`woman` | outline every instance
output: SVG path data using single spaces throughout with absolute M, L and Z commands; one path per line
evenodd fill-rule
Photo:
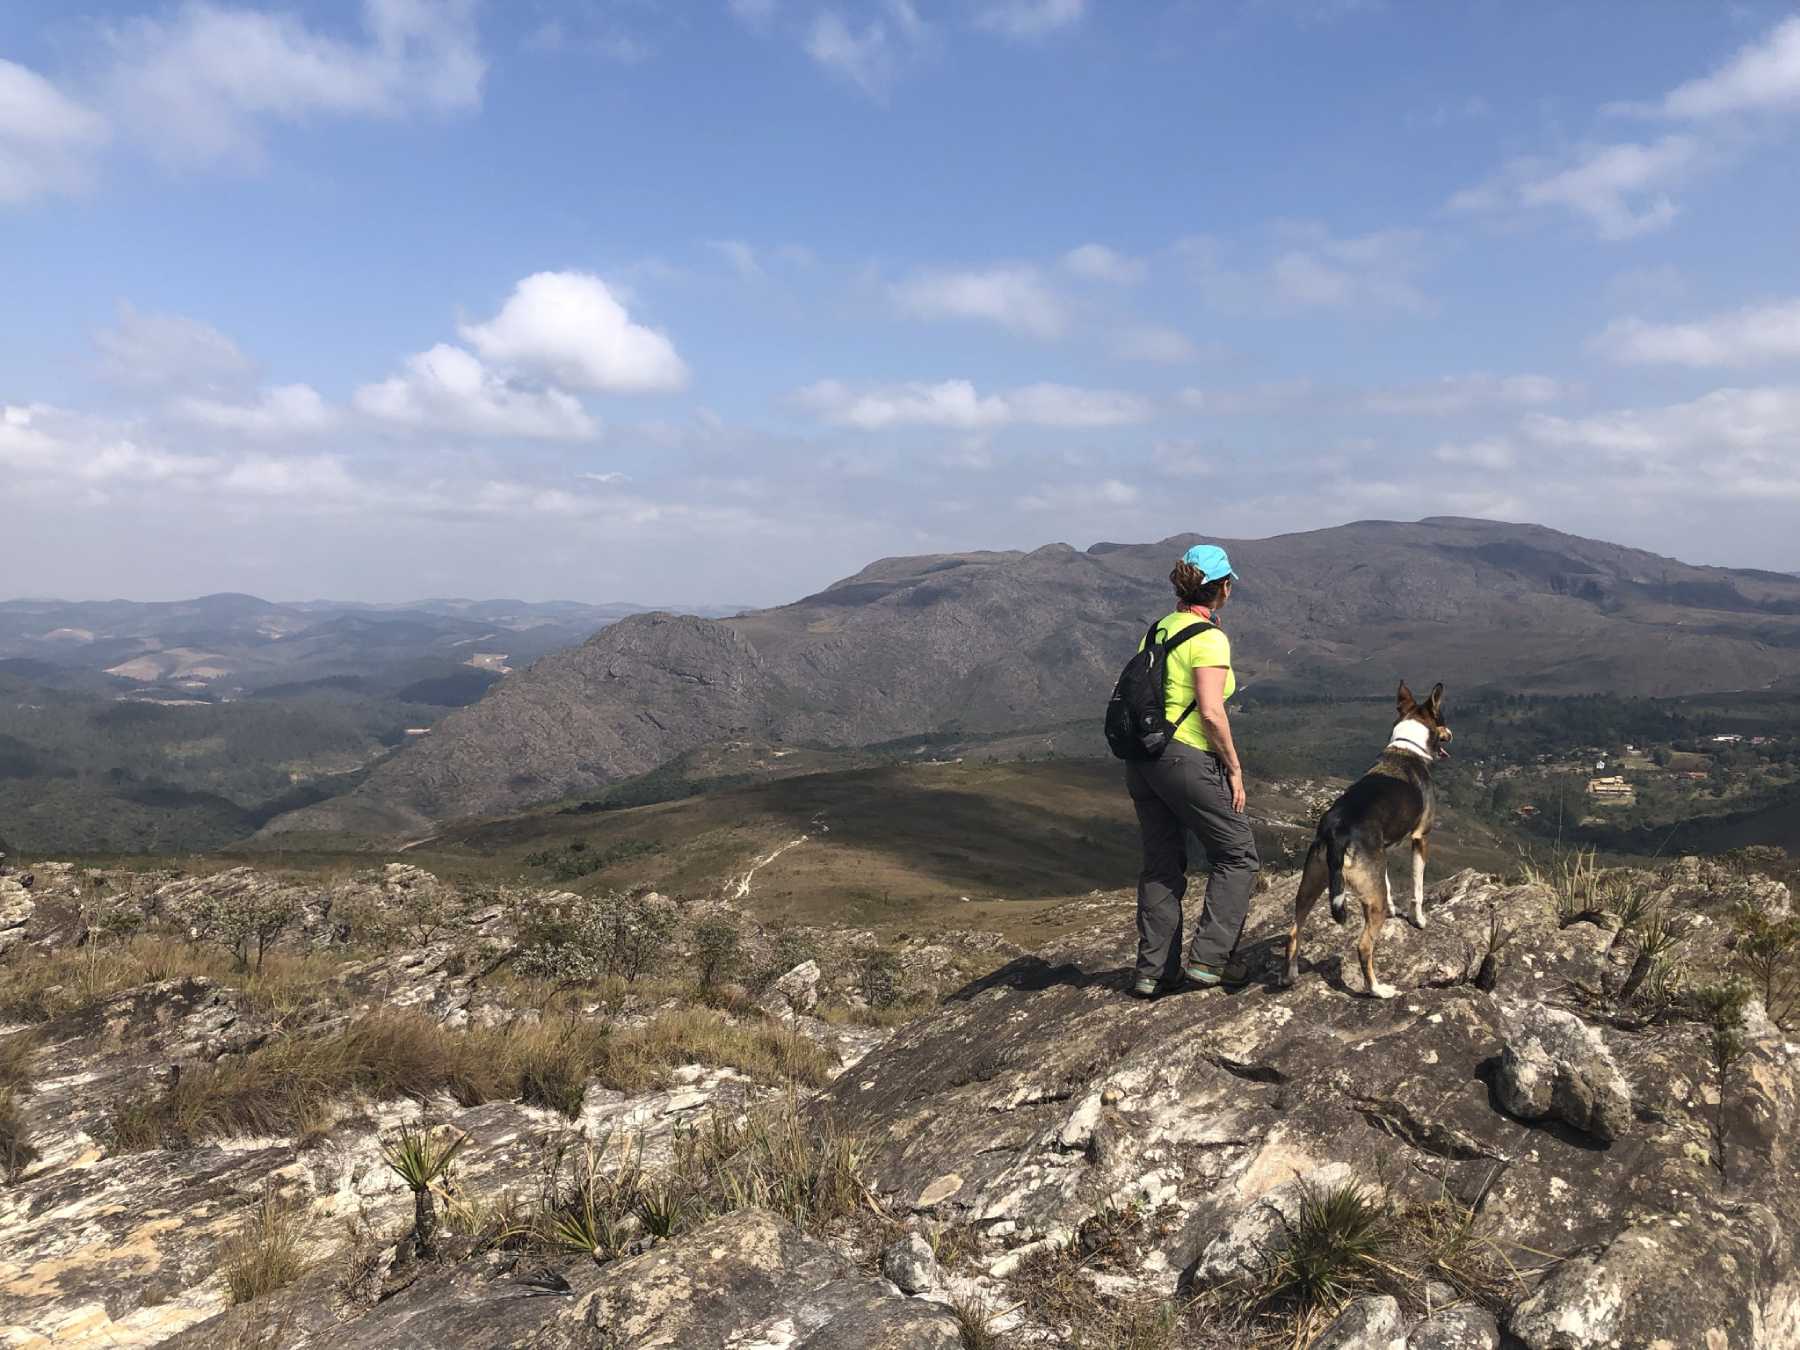
M 1127 762 L 1127 785 L 1140 822 L 1143 850 L 1137 913 L 1139 942 L 1133 994 L 1147 998 L 1186 982 L 1201 987 L 1242 984 L 1248 977 L 1243 963 L 1233 959 L 1245 922 L 1259 862 L 1245 808 L 1244 777 L 1225 708 L 1236 689 L 1229 639 L 1217 623 L 1237 579 L 1224 549 L 1203 543 L 1188 549 L 1170 574 L 1178 607 L 1157 625 L 1159 641 L 1197 623 L 1214 626 L 1174 648 L 1167 659 L 1166 717 L 1177 726 L 1174 738 L 1157 760 Z M 1187 887 L 1187 834 L 1191 831 L 1204 846 L 1210 869 L 1205 900 L 1182 963 L 1182 901 Z

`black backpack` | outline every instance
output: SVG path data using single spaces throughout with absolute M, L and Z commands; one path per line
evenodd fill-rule
M 1157 639 L 1159 623 L 1151 625 L 1142 647 L 1125 665 L 1108 703 L 1104 723 L 1105 736 L 1114 756 L 1127 761 L 1151 761 L 1159 758 L 1182 722 L 1197 709 L 1193 700 L 1173 724 L 1166 717 L 1166 674 L 1168 654 L 1192 636 L 1215 629 L 1216 625 L 1203 621 L 1187 626 L 1166 639 Z

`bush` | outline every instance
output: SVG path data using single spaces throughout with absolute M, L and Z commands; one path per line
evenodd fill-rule
M 304 1272 L 306 1265 L 301 1248 L 301 1221 L 296 1210 L 283 1206 L 272 1193 L 265 1196 L 242 1231 L 220 1249 L 220 1267 L 233 1305 L 260 1300 L 294 1281 Z
M 1785 1031 L 1792 1031 L 1800 1021 L 1800 915 L 1774 917 L 1759 905 L 1746 901 L 1735 908 L 1733 918 L 1736 931 L 1733 962 L 1760 998 L 1770 1019 Z
M 325 1114 L 334 1100 L 356 1093 L 379 1100 L 403 1097 L 422 1102 L 444 1092 L 464 1106 L 517 1097 L 576 1116 L 589 1081 L 628 1092 L 654 1086 L 675 1066 L 689 1063 L 734 1068 L 763 1083 L 823 1085 L 835 1060 L 806 1037 L 772 1024 L 738 1025 L 704 1009 L 669 1013 L 640 1028 L 620 1031 L 580 1018 L 453 1032 L 415 1010 L 381 1009 L 328 1036 L 283 1038 L 249 1055 L 189 1069 L 166 1088 L 115 1102 L 109 1117 L 111 1141 L 119 1151 L 192 1146 L 207 1139 L 248 1134 L 279 1136 L 304 1132 Z
M 17 1105 L 15 1089 L 9 1086 L 0 1085 L 0 1181 L 12 1182 L 39 1156 L 38 1151 L 29 1143 L 29 1132 Z
M 239 970 L 250 969 L 250 955 L 254 951 L 256 971 L 261 971 L 267 945 L 300 917 L 302 907 L 300 894 L 283 886 L 262 890 L 246 889 L 223 895 L 202 892 L 182 899 L 174 908 L 174 917 L 189 928 L 192 937 L 218 945 L 231 952 Z
M 569 882 L 621 863 L 660 852 L 663 846 L 653 841 L 627 840 L 600 848 L 593 847 L 587 841 L 575 840 L 560 849 L 545 848 L 526 855 L 525 864 L 544 870 L 552 881 Z
M 860 994 L 872 1009 L 889 1009 L 901 1001 L 902 994 L 901 982 L 902 972 L 898 957 L 894 953 L 885 950 L 872 953 L 865 957 L 861 965 L 859 983 Z
M 694 958 L 699 971 L 702 989 L 712 989 L 731 974 L 738 960 L 741 937 L 737 922 L 727 917 L 713 917 L 702 921 L 695 929 L 693 944 Z
M 518 966 L 520 973 L 564 985 L 594 984 L 616 974 L 632 983 L 659 961 L 676 925 L 673 908 L 646 893 L 609 892 L 593 896 L 558 895 L 541 899 L 528 909 L 521 924 Z

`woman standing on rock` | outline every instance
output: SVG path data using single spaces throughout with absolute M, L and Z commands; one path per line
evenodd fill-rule
M 1138 949 L 1133 994 L 1146 998 L 1187 983 L 1201 987 L 1243 984 L 1247 968 L 1233 957 L 1244 926 L 1260 861 L 1245 809 L 1244 777 L 1224 705 L 1236 691 L 1229 640 L 1217 617 L 1230 598 L 1236 576 L 1224 548 L 1203 543 L 1187 550 L 1170 574 L 1178 607 L 1156 625 L 1156 639 L 1163 642 L 1190 627 L 1202 628 L 1170 651 L 1166 661 L 1165 716 L 1177 729 L 1158 759 L 1127 762 L 1126 781 L 1140 824 L 1143 852 L 1137 903 Z M 1182 901 L 1187 887 L 1187 833 L 1191 831 L 1205 847 L 1210 873 L 1203 906 L 1182 963 Z

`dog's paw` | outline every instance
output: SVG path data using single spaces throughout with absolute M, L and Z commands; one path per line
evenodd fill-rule
M 1416 929 L 1423 930 L 1426 926 L 1426 919 L 1422 907 L 1415 906 L 1409 916 L 1409 921 Z
M 1276 987 L 1285 989 L 1294 987 L 1297 979 L 1297 970 L 1287 969 L 1278 973 L 1275 981 Z
M 1384 1000 L 1394 999 L 1398 994 L 1398 988 L 1380 981 L 1376 981 L 1371 984 L 1368 992 L 1371 997 Z

